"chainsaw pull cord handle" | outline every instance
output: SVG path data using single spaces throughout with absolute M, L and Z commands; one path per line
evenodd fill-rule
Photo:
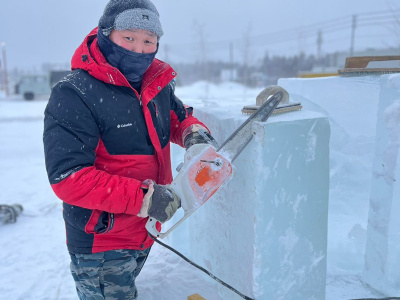
M 220 279 L 204 268 L 195 263 L 173 248 L 167 245 L 160 241 L 148 231 L 149 236 L 157 243 L 168 249 L 176 254 L 187 262 L 205 273 L 213 279 L 222 285 L 226 287 L 238 295 L 242 298 L 248 300 L 256 300 L 253 298 L 251 298 L 243 294 L 231 286 Z M 157 222 L 156 219 L 155 222 Z

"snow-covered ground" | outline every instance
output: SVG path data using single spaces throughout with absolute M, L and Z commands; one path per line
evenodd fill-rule
M 0 99 L 0 204 L 23 204 L 24 210 L 16 224 L 0 225 L 0 299 L 16 300 L 35 299 L 61 299 L 68 300 L 77 299 L 73 280 L 69 273 L 69 258 L 65 243 L 65 235 L 61 202 L 52 192 L 46 176 L 42 143 L 43 113 L 46 103 L 46 99 L 27 102 L 15 96 Z M 184 300 L 190 295 L 197 293 L 209 300 L 218 300 L 216 283 L 210 279 L 203 273 L 187 263 L 173 253 L 156 244 L 137 282 L 141 300 Z M 360 273 L 347 270 L 341 267 L 346 264 L 351 268 L 352 264 L 343 253 L 354 253 L 355 249 L 354 239 L 365 239 L 365 227 L 361 226 L 355 227 L 345 240 L 340 226 L 336 227 L 343 220 L 353 219 L 355 224 L 366 225 L 365 208 L 360 210 L 360 214 L 346 206 L 342 200 L 330 198 L 335 207 L 330 214 L 328 245 L 328 271 L 326 290 L 326 300 L 334 300 L 379 297 L 385 296 L 373 291 L 363 284 Z M 225 83 L 218 85 L 199 83 L 192 86 L 177 88 L 177 94 L 186 104 L 214 107 L 231 106 L 233 101 L 237 107 L 255 103 L 255 98 L 262 89 L 247 89 L 237 84 Z M 365 182 L 368 176 L 364 168 L 349 170 L 354 180 L 339 191 L 335 181 L 331 182 L 331 195 L 347 197 L 365 197 Z M 330 160 L 337 162 L 345 162 L 347 158 L 334 151 Z M 362 161 L 373 158 L 360 155 L 360 165 L 370 165 L 370 161 Z M 360 149 L 349 149 L 350 153 L 359 153 Z M 340 241 L 340 258 L 335 251 L 339 248 L 338 241 Z M 357 144 L 358 148 L 363 141 Z

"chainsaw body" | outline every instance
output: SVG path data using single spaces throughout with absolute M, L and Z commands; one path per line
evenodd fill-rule
M 220 153 L 217 152 L 215 148 L 208 144 L 197 144 L 190 147 L 185 153 L 183 165 L 178 174 L 169 187 L 173 189 L 176 194 L 181 198 L 181 206 L 184 212 L 183 217 L 165 233 L 158 232 L 155 225 L 157 220 L 150 217 L 146 225 L 146 229 L 154 236 L 162 238 L 166 236 L 175 228 L 194 212 L 198 208 L 202 205 L 222 186 L 225 181 L 231 177 L 232 173 L 232 167 L 231 162 Z

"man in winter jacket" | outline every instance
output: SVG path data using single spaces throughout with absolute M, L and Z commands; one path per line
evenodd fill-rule
M 174 94 L 174 83 L 175 71 L 167 64 L 155 58 L 163 31 L 159 19 L 158 11 L 149 0 L 111 0 L 107 5 L 97 27 L 85 39 L 72 58 L 72 73 L 54 86 L 45 112 L 44 143 L 46 166 L 51 185 L 55 193 L 63 202 L 63 213 L 66 229 L 67 245 L 71 258 L 71 272 L 76 283 L 77 292 L 80 299 L 138 299 L 135 281 L 148 255 L 153 242 L 144 228 L 149 215 L 162 223 L 170 219 L 180 205 L 180 199 L 168 185 L 172 180 L 170 157 L 170 141 L 187 148 L 196 143 L 216 144 L 204 124 L 192 116 L 192 108 L 184 105 Z

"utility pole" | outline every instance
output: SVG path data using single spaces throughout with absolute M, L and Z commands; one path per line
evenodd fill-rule
M 251 43 L 250 39 L 251 31 L 251 25 L 249 25 L 244 35 L 244 42 L 243 61 L 244 69 L 243 80 L 245 85 L 249 85 L 250 83 L 249 65 L 250 63 L 250 49 Z
M 0 90 L 4 89 L 3 88 L 4 82 L 3 76 L 2 65 L 2 61 L 0 58 Z
M 5 42 L 2 42 L 1 45 L 2 51 L 3 69 L 3 77 L 5 88 L 7 98 L 9 96 L 8 79 L 7 66 L 6 59 Z
M 203 25 L 199 24 L 195 21 L 194 26 L 196 33 L 196 34 L 199 38 L 200 61 L 201 65 L 201 79 L 206 81 L 209 80 L 208 75 L 208 68 L 207 64 L 208 64 L 206 47 L 206 43 L 204 35 Z
M 164 60 L 167 62 L 169 62 L 169 48 L 168 44 L 165 44 L 164 48 L 165 52 L 165 56 Z
M 204 90 L 205 94 L 204 95 L 204 99 L 208 99 L 209 95 L 209 86 L 208 82 L 212 80 L 209 78 L 208 69 L 208 61 L 206 47 L 206 42 L 204 34 L 203 25 L 199 24 L 195 21 L 194 22 L 194 27 L 196 35 L 197 36 L 199 37 L 199 41 L 201 70 L 201 80 L 205 80 L 206 82 L 205 88 Z
M 320 30 L 318 31 L 317 42 L 317 54 L 318 64 L 322 65 L 321 64 L 322 52 L 322 42 L 323 44 L 322 31 Z
M 233 43 L 231 42 L 229 46 L 229 50 L 230 66 L 230 81 L 233 81 Z
M 298 33 L 298 34 L 299 52 L 296 67 L 296 74 L 300 74 L 299 73 L 301 70 L 301 65 L 302 61 L 301 61 L 303 57 L 305 50 L 304 52 L 304 48 L 305 40 L 304 35 L 302 30 L 301 27 Z
M 350 53 L 350 57 L 352 57 L 354 53 L 354 47 L 355 37 L 355 33 L 357 21 L 357 15 L 353 15 L 352 18 L 352 23 L 351 38 Z

